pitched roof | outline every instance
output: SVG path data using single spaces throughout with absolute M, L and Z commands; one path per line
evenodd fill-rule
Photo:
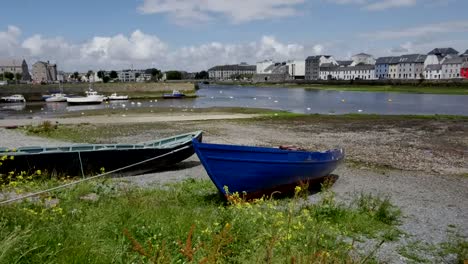
M 462 56 L 468 56 L 468 48 L 465 52 L 465 53 L 462 54 Z
M 398 63 L 400 57 L 390 56 L 388 57 L 381 57 L 377 58 L 376 63 L 377 64 L 390 64 L 394 63 L 392 64 Z
M 438 64 L 431 64 L 426 66 L 426 70 L 432 71 L 436 70 L 440 70 L 442 69 L 442 65 Z
M 360 53 L 353 55 L 353 57 L 356 56 L 367 56 L 371 57 L 372 55 L 364 53 Z
M 461 64 L 465 61 L 464 58 L 460 57 L 451 57 L 453 58 L 448 58 L 444 60 L 442 64 Z
M 227 71 L 225 70 L 237 71 L 241 70 L 248 71 L 256 71 L 256 65 L 240 65 L 237 64 L 233 65 L 223 65 L 215 66 L 209 69 L 208 71 L 222 70 Z
M 351 60 L 340 60 L 342 61 L 337 61 L 337 63 L 341 66 L 348 66 L 352 64 L 354 62 Z
M 399 57 L 398 63 L 424 63 L 424 62 L 427 57 L 427 55 L 417 54 L 406 54 L 408 55 L 403 55 Z
M 5 66 L 12 67 L 21 67 L 22 65 L 23 59 L 0 59 L 0 66 L 3 67 L 7 67 Z
M 320 71 L 349 71 L 368 70 L 374 70 L 375 68 L 375 66 L 371 64 L 359 64 L 361 65 L 351 66 L 341 67 L 337 66 L 322 68 L 324 67 L 320 67 Z
M 308 60 L 317 59 L 321 59 L 319 58 L 324 57 L 328 59 L 329 58 L 333 56 L 329 55 L 316 55 L 314 56 L 310 56 L 306 58 L 306 62 Z
M 454 49 L 450 47 L 446 48 L 436 48 L 432 50 L 432 51 L 427 54 L 429 55 L 443 55 L 454 54 L 458 54 L 459 52 Z

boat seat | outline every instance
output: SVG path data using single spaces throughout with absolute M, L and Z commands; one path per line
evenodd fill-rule
M 39 153 L 44 151 L 44 148 L 42 147 L 37 146 L 34 146 L 30 147 L 21 147 L 16 150 L 19 152 L 35 153 Z

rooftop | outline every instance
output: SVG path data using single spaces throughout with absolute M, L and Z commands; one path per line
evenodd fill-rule
M 426 66 L 426 70 L 432 71 L 436 70 L 440 70 L 442 69 L 442 65 L 438 64 L 431 64 Z
M 222 70 L 226 71 L 227 70 L 236 71 L 240 70 L 249 71 L 256 71 L 256 65 L 249 65 L 245 64 L 239 65 L 241 64 L 236 64 L 234 65 L 221 65 L 215 66 L 209 69 L 208 71 Z
M 417 54 L 406 54 L 408 55 L 403 55 L 399 57 L 398 63 L 424 63 L 424 62 L 427 57 L 427 55 Z
M 454 49 L 450 47 L 446 48 L 436 48 L 432 50 L 432 51 L 427 54 L 430 55 L 442 55 L 444 56 L 450 54 L 458 54 L 459 52 Z
M 0 66 L 5 67 L 5 66 L 12 67 L 21 67 L 24 60 L 22 59 L 1 59 L 0 57 Z

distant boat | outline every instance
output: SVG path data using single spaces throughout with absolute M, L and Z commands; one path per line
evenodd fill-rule
M 48 102 L 66 102 L 67 100 L 67 95 L 62 93 L 54 93 L 49 96 L 50 97 L 45 98 L 45 101 Z
M 260 196 L 260 194 L 270 194 L 275 191 L 292 189 L 299 184 L 320 179 L 330 174 L 344 158 L 344 151 L 340 149 L 331 150 L 323 152 L 313 152 L 298 150 L 232 145 L 213 144 L 201 143 L 193 138 L 193 145 L 196 153 L 209 176 L 217 188 L 222 194 L 226 195 L 226 187 L 229 193 L 233 193 L 237 192 L 241 194 L 245 192 L 250 196 Z
M 163 98 L 167 99 L 176 98 L 181 98 L 185 97 L 185 94 L 182 93 L 177 90 L 172 90 L 174 91 L 170 94 L 163 94 Z
M 51 147 L 21 147 L 13 151 L 4 148 L 0 148 L 0 156 L 15 157 L 4 162 L 0 168 L 0 174 L 7 174 L 12 171 L 20 172 L 21 171 L 32 172 L 40 170 L 61 175 L 79 176 L 83 173 L 86 175 L 100 173 L 102 167 L 106 171 L 110 171 L 132 165 L 135 165 L 126 169 L 115 173 L 118 176 L 128 176 L 141 174 L 169 167 L 177 163 L 186 159 L 194 154 L 194 150 L 192 146 L 192 138 L 202 141 L 202 130 L 162 139 L 135 144 L 85 144 Z
M 0 100 L 1 102 L 12 103 L 26 102 L 26 101 L 23 95 L 19 94 L 14 94 L 14 95 L 3 97 L 0 98 Z
M 128 98 L 128 95 L 117 95 L 117 93 L 112 93 L 108 98 L 108 100 L 128 100 L 129 96 Z
M 100 95 L 95 91 L 90 88 L 89 91 L 85 91 L 86 95 L 85 97 L 67 97 L 67 103 L 72 104 L 72 105 L 75 104 L 75 105 L 80 104 L 100 104 L 104 101 L 106 97 L 102 95 Z

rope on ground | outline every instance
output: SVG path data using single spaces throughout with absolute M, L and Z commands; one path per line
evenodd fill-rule
M 190 148 L 190 146 L 186 146 L 179 149 L 174 150 L 164 154 L 151 158 L 129 165 L 120 168 L 107 172 L 97 175 L 83 179 L 69 183 L 58 186 L 44 190 L 40 191 L 27 195 L 3 201 L 0 202 L 0 205 L 8 204 L 9 203 L 27 198 L 33 197 L 41 194 L 53 191 L 67 187 L 87 181 L 94 179 L 117 172 L 123 170 L 142 164 L 168 155 Z

